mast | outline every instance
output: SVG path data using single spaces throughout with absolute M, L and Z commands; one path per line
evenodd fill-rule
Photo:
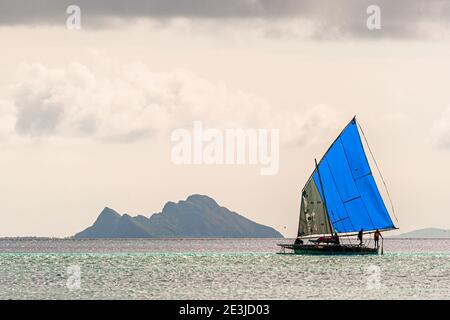
M 333 232 L 333 228 L 331 222 L 331 220 L 326 207 L 326 201 L 325 194 L 321 177 L 318 164 L 316 158 L 314 159 L 316 168 L 317 171 L 320 184 L 321 191 L 323 196 L 323 200 L 322 202 L 324 211 L 326 214 L 328 218 L 328 222 L 330 230 L 330 233 L 332 236 Z

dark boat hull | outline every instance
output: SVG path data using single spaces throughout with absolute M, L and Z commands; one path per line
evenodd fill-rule
M 378 254 L 378 250 L 375 248 L 369 248 L 364 246 L 354 245 L 312 245 L 290 244 L 279 244 L 282 249 L 281 255 L 282 254 L 311 255 L 374 255 Z M 293 251 L 287 254 L 286 249 Z

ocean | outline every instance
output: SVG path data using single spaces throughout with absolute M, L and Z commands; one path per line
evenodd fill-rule
M 277 243 L 292 241 L 284 239 L 174 239 L 170 240 L 150 239 L 89 240 L 53 239 L 0 239 L 0 299 L 450 299 L 450 240 L 384 239 L 384 256 L 310 256 L 278 255 Z

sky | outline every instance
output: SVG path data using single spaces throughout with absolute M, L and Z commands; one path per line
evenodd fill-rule
M 314 168 L 314 158 L 320 159 L 330 144 L 355 114 L 365 132 L 393 199 L 395 211 L 394 223 L 404 232 L 423 227 L 450 228 L 450 205 L 446 199 L 449 193 L 450 171 L 446 168 L 450 160 L 450 70 L 450 1 L 282 1 L 254 0 L 209 1 L 203 0 L 169 1 L 76 1 L 80 11 L 80 29 L 66 22 L 74 12 L 66 9 L 75 2 L 49 0 L 19 1 L 0 1 L 0 125 L 1 167 L 0 236 L 70 236 L 90 225 L 106 205 L 121 213 L 150 215 L 160 211 L 166 202 L 184 200 L 189 194 L 207 194 L 224 206 L 262 224 L 270 225 L 289 237 L 296 236 L 300 203 L 300 192 Z M 193 131 L 193 121 L 201 121 L 204 127 L 225 130 L 230 128 L 253 129 L 280 129 L 279 170 L 273 175 L 263 175 L 256 164 L 177 164 L 172 161 L 172 131 L 182 128 Z M 367 20 L 374 16 L 368 7 L 375 4 L 379 7 L 379 28 L 369 28 Z

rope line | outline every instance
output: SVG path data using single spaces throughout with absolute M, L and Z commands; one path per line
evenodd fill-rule
M 377 162 L 374 156 L 367 139 L 363 129 L 362 128 L 358 121 L 357 120 L 357 124 L 360 129 L 365 141 L 372 158 L 374 162 L 378 172 L 380 176 L 386 191 L 392 210 L 392 212 L 397 223 L 399 222 L 395 213 L 394 205 L 385 181 Z

